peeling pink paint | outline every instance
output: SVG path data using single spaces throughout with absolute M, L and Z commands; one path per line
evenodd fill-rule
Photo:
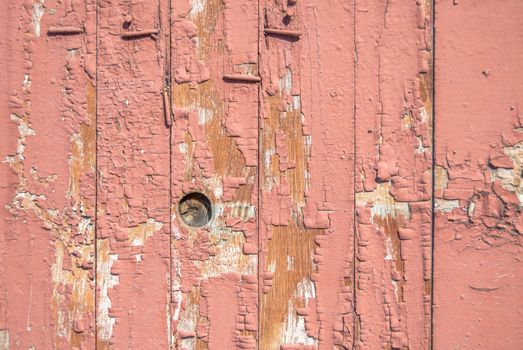
M 256 349 L 279 350 L 368 349 L 523 349 L 521 261 L 523 141 L 520 108 L 523 88 L 518 60 L 522 55 L 522 5 L 517 1 L 397 1 L 231 0 L 83 1 L 29 0 L 23 3 L 5 1 L 1 18 L 2 95 L 0 140 L 0 349 Z
M 356 311 L 359 335 L 356 344 L 359 349 L 376 349 L 382 346 L 401 349 L 428 349 L 430 337 L 431 227 L 431 146 L 431 116 L 432 112 L 431 93 L 432 78 L 426 66 L 430 64 L 432 23 L 430 1 L 400 2 L 357 1 L 356 6 L 356 50 L 357 54 L 355 87 L 356 93 L 356 182 L 357 223 L 356 254 Z
M 169 132 L 164 123 L 162 95 L 168 59 L 169 10 L 167 2 L 133 1 L 131 5 L 105 0 L 98 3 L 97 90 L 97 180 L 97 345 L 99 349 L 167 348 L 171 340 L 167 330 L 170 314 L 170 266 L 169 163 Z M 122 38 L 122 33 L 156 30 L 159 34 Z
M 435 196 L 441 203 L 456 201 L 456 207 L 449 210 L 441 210 L 436 206 L 435 235 L 434 348 L 516 349 L 523 347 L 523 301 L 521 227 L 521 147 L 522 140 L 520 106 L 523 101 L 523 83 L 520 63 L 523 52 L 523 24 L 516 14 L 523 11 L 523 4 L 518 1 L 509 1 L 502 4 L 492 1 L 476 3 L 461 1 L 456 5 L 440 3 L 436 8 L 438 21 L 436 36 L 437 41 L 436 60 L 436 164 L 447 179 L 437 185 Z M 464 30 L 464 17 L 471 19 Z

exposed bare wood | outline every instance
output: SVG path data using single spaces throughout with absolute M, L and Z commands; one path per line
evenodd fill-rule
M 172 89 L 175 118 L 172 137 L 172 200 L 173 232 L 172 273 L 173 345 L 178 349 L 257 349 L 258 286 L 257 282 L 258 160 L 258 85 L 251 83 L 259 81 L 257 69 L 258 1 L 230 1 L 212 0 L 191 8 L 187 0 L 174 1 L 172 77 L 173 83 Z M 204 213 L 210 209 L 214 210 L 210 223 L 199 225 Z M 201 195 L 184 202 L 186 194 L 195 192 Z M 208 197 L 212 204 L 208 209 L 202 196 Z
M 95 59 L 95 16 L 94 1 L 66 5 L 57 1 L 36 2 L 12 2 L 3 4 L 2 23 L 2 92 L 9 96 L 2 108 L 0 178 L 2 191 L 0 249 L 3 258 L 0 279 L 0 349 L 10 349 L 94 347 L 95 336 L 94 331 L 94 253 L 95 159 L 95 80 L 93 63 Z M 82 35 L 59 37 L 45 37 L 46 27 L 49 33 Z
M 169 5 L 167 1 L 133 1 L 126 4 L 111 0 L 98 1 L 98 142 L 97 153 L 98 163 L 97 232 L 97 349 L 166 349 L 171 344 L 168 329 L 170 322 L 170 245 L 169 212 L 170 194 L 169 187 L 170 171 L 169 130 L 165 124 L 162 90 L 168 65 L 169 23 Z M 151 27 L 160 28 L 161 40 L 122 40 L 119 33 L 126 17 L 130 14 L 134 15 L 128 31 L 132 32 Z

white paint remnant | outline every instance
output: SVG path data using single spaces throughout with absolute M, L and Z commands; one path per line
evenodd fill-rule
M 193 18 L 204 10 L 206 4 L 206 0 L 190 0 L 191 5 L 191 9 L 189 13 L 189 17 L 192 18 Z
M 80 49 L 77 48 L 67 49 L 67 56 L 70 58 L 74 58 L 79 56 L 80 54 Z
M 384 258 L 384 260 L 389 261 L 390 261 L 394 260 L 393 255 L 392 256 L 393 252 L 392 242 L 390 237 L 387 237 L 385 241 L 386 245 L 387 254 Z
M 171 225 L 172 233 L 173 233 L 173 237 L 177 240 L 181 239 L 181 234 L 176 225 Z M 176 222 L 176 216 L 177 215 L 173 214 L 171 216 L 171 222 Z
M 295 110 L 299 110 L 301 107 L 301 99 L 300 95 L 294 95 L 292 98 L 292 109 Z
M 429 121 L 429 115 L 424 107 L 421 107 L 419 111 L 420 111 L 421 121 L 425 123 Z
M 177 330 L 187 332 L 195 332 L 195 330 L 199 313 L 198 306 L 193 304 L 189 304 L 184 311 L 180 321 L 177 326 Z M 179 340 L 178 348 L 184 349 L 191 350 L 195 348 L 196 340 L 195 336 L 188 338 L 184 338 Z
M 304 136 L 305 154 L 306 152 L 308 162 L 311 158 L 312 150 L 312 137 L 313 136 L 309 135 L 308 136 Z M 306 191 L 310 189 L 311 177 L 311 175 L 308 169 L 308 167 L 304 167 L 304 171 L 305 189 Z M 305 118 L 305 116 L 302 112 L 302 123 L 303 125 Z
M 512 159 L 514 167 L 513 169 L 507 169 L 501 168 L 491 169 L 492 181 L 499 180 L 504 188 L 509 191 L 514 192 L 518 198 L 520 203 L 520 207 L 523 206 L 523 181 L 520 175 L 523 173 L 523 142 L 516 144 L 516 145 L 504 148 L 504 153 Z
M 0 330 L 0 350 L 9 350 L 9 332 L 7 329 L 4 329 Z
M 3 162 L 8 163 L 12 166 L 16 163 L 20 162 L 25 159 L 24 157 L 25 145 L 27 136 L 35 136 L 35 131 L 29 127 L 28 123 L 23 119 L 14 114 L 10 115 L 11 120 L 19 123 L 18 129 L 19 135 L 17 142 L 17 152 L 15 156 L 7 156 Z
M 221 185 L 219 185 L 214 188 L 214 194 L 216 198 L 217 199 L 221 199 L 221 198 L 223 194 L 223 186 Z
M 470 217 L 472 217 L 474 214 L 476 203 L 474 201 L 470 201 L 467 209 L 467 215 Z
M 421 154 L 425 153 L 428 149 L 423 145 L 423 141 L 422 137 L 417 137 L 418 143 L 418 147 L 415 151 L 415 153 L 420 154 Z
M 250 203 L 236 202 L 231 202 L 232 206 L 232 215 L 240 218 L 244 221 L 246 221 L 251 218 L 255 218 L 256 216 L 256 210 L 255 206 L 251 205 Z
M 40 1 L 42 2 L 37 2 L 33 4 L 33 9 L 32 20 L 34 28 L 34 33 L 36 37 L 40 37 L 41 33 L 41 27 L 40 29 L 41 19 L 44 13 L 44 9 L 43 6 L 44 0 Z
M 31 81 L 29 77 L 30 76 L 26 74 L 25 76 L 24 74 L 24 79 L 22 83 L 22 85 L 24 89 L 24 90 L 29 88 L 31 85 Z
M 361 192 L 356 194 L 356 204 L 359 206 L 365 206 L 369 203 L 371 203 L 372 207 L 371 211 L 372 217 L 377 216 L 381 218 L 385 218 L 388 216 L 396 217 L 403 216 L 406 220 L 410 220 L 411 215 L 409 206 L 407 202 L 397 202 L 390 193 L 391 182 L 383 183 L 378 184 L 375 190 L 370 192 Z
M 268 263 L 267 268 L 267 272 L 270 272 L 275 273 L 276 269 L 276 260 L 272 260 L 272 261 Z
M 451 212 L 453 209 L 460 208 L 459 200 L 447 200 L 439 198 L 435 198 L 435 209 L 436 211 L 447 212 Z M 473 207 L 472 210 L 473 212 Z
M 293 271 L 295 266 L 295 258 L 293 256 L 287 255 L 287 270 L 289 271 Z
M 399 285 L 398 281 L 392 280 L 391 280 L 394 290 L 395 298 L 397 303 L 401 302 L 400 301 L 399 289 Z
M 290 93 L 290 92 L 292 88 L 292 71 L 288 68 L 287 67 L 286 72 L 286 73 L 283 77 L 279 79 L 279 90 L 280 94 L 286 93 Z
M 286 322 L 282 327 L 282 340 L 283 344 L 293 344 L 318 345 L 315 339 L 307 335 L 304 316 L 298 316 L 293 301 L 289 299 L 288 304 L 288 310 Z M 298 299 L 304 299 L 306 307 L 308 305 L 309 299 L 317 297 L 314 284 L 309 278 L 305 278 L 299 282 L 294 293 L 294 297 Z
M 110 254 L 108 261 L 100 261 L 98 264 L 98 275 L 101 280 L 100 293 L 98 304 L 98 314 L 97 318 L 98 326 L 98 335 L 101 340 L 108 341 L 112 338 L 113 328 L 116 321 L 114 317 L 109 316 L 109 310 L 112 304 L 107 291 L 119 284 L 119 276 L 111 274 L 111 269 L 113 265 L 118 259 L 118 254 Z
M 172 282 L 172 289 L 174 296 L 174 300 L 176 303 L 176 307 L 173 313 L 172 317 L 175 322 L 179 319 L 182 302 L 183 294 L 181 291 L 181 284 L 180 282 L 182 278 L 181 267 L 181 263 L 177 251 L 175 251 L 173 258 L 173 268 L 175 273 Z
M 60 304 L 64 300 L 64 296 L 56 292 L 56 288 L 61 284 L 67 284 L 67 275 L 63 272 L 63 267 L 64 255 L 68 253 L 64 251 L 64 247 L 60 245 L 56 246 L 55 253 L 56 258 L 54 263 L 51 267 L 51 275 L 54 289 L 53 292 L 53 297 L 56 301 L 56 304 Z M 60 337 L 67 338 L 69 335 L 69 330 L 68 325 L 66 321 L 67 316 L 62 308 L 57 308 L 57 316 L 56 335 Z
M 272 148 L 266 148 L 264 151 L 264 165 L 267 170 L 270 169 L 271 163 L 271 158 L 274 156 L 275 152 L 275 148 L 271 147 Z
M 211 121 L 213 117 L 213 113 L 211 110 L 203 108 L 197 108 L 198 122 L 199 125 L 204 125 Z
M 309 278 L 305 278 L 300 282 L 298 283 L 295 294 L 296 297 L 304 297 L 307 303 L 309 299 L 316 298 L 316 292 L 315 285 Z
M 144 242 L 142 241 L 144 240 L 139 237 L 135 237 L 137 238 L 134 238 L 131 244 L 133 246 L 142 246 Z

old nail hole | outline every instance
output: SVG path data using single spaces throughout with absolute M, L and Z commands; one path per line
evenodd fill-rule
M 181 217 L 184 223 L 189 226 L 196 227 L 201 227 L 209 223 L 212 218 L 212 207 L 211 202 L 207 196 L 202 193 L 198 192 L 192 192 L 187 194 L 180 200 L 178 208 Z

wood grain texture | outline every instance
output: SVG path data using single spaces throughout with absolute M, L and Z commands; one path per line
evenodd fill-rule
M 258 2 L 251 0 L 206 1 L 199 7 L 184 0 L 173 1 L 172 82 L 172 100 L 174 108 L 174 122 L 171 140 L 172 188 L 172 328 L 173 346 L 178 349 L 256 349 L 258 325 L 257 318 L 258 288 L 257 284 L 258 160 L 258 72 Z M 184 223 L 180 217 L 179 202 L 185 194 L 196 191 L 205 194 L 212 201 L 213 217 L 204 227 L 192 227 Z
M 170 279 L 170 245 L 169 224 L 170 182 L 169 131 L 165 124 L 162 94 L 168 61 L 167 46 L 169 42 L 169 4 L 163 1 L 134 1 L 127 3 L 110 0 L 98 1 L 98 52 L 97 169 L 98 173 L 97 220 L 97 349 L 140 349 L 167 348 L 169 344 L 168 326 L 170 315 L 169 291 Z M 158 30 L 156 37 L 151 35 L 123 38 L 121 33 L 151 30 Z
M 95 82 L 91 64 L 95 57 L 95 10 L 93 1 L 63 3 L 55 1 L 41 2 L 4 2 L 2 4 L 2 63 L 1 154 L 0 179 L 1 183 L 0 290 L 0 348 L 49 348 L 94 347 L 94 286 L 95 124 Z M 47 28 L 83 25 L 84 31 L 75 35 L 48 35 Z
M 154 0 L 66 0 L 0 1 L 0 160 L 0 350 L 20 349 L 337 350 L 523 349 L 523 272 L 521 242 L 523 231 L 523 137 L 521 59 L 523 55 L 523 2 L 515 0 L 406 0 Z
M 262 129 L 260 162 L 261 166 L 260 287 L 262 293 L 260 311 L 260 349 L 346 349 L 352 347 L 353 333 L 353 211 L 354 197 L 352 176 L 337 176 L 343 174 L 353 174 L 353 149 L 354 143 L 353 104 L 353 3 L 340 1 L 324 2 L 303 1 L 290 3 L 266 1 L 261 17 L 265 28 L 303 33 L 299 37 L 264 31 L 267 35 L 261 39 L 260 49 L 263 83 L 261 117 Z
M 356 267 L 356 311 L 357 323 L 355 344 L 357 349 L 428 349 L 430 338 L 431 279 L 432 135 L 432 20 L 431 1 L 411 1 L 397 2 L 366 0 L 357 0 L 355 13 L 356 51 L 356 143 L 357 262 Z

